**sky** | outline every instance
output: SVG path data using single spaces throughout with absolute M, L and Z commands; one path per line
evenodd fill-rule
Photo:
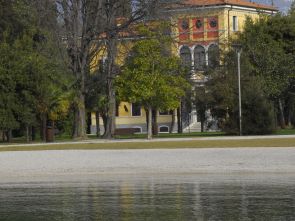
M 291 4 L 292 0 L 274 0 L 275 5 L 279 7 L 281 11 L 285 11 L 284 12 L 288 11 L 289 8 Z
M 278 7 L 279 9 L 280 10 L 284 12 L 287 12 L 289 8 L 292 1 L 293 0 L 273 0 L 274 1 L 274 5 Z M 267 4 L 271 4 L 272 0 L 258 0 L 254 0 L 255 2 Z

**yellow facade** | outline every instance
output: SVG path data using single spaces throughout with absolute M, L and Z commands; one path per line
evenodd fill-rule
M 208 4 L 201 7 L 197 6 L 195 7 L 191 6 L 178 8 L 172 8 L 168 10 L 172 26 L 172 35 L 175 39 L 176 43 L 172 45 L 171 49 L 174 54 L 179 55 L 181 54 L 181 48 L 186 47 L 190 50 L 192 63 L 192 67 L 195 65 L 194 60 L 194 51 L 197 46 L 203 46 L 206 56 L 206 65 L 208 65 L 208 52 L 211 45 L 216 45 L 221 49 L 225 49 L 229 40 L 235 36 L 238 32 L 243 31 L 244 24 L 247 17 L 251 17 L 253 19 L 257 19 L 261 14 L 268 15 L 276 12 L 276 10 L 270 6 L 269 8 L 258 4 L 247 3 L 248 4 L 243 5 L 243 1 L 236 0 L 239 4 L 239 5 L 227 3 L 220 5 Z M 116 118 L 116 128 L 139 128 L 142 133 L 146 132 L 146 115 L 144 110 L 142 107 L 140 116 L 132 116 L 132 104 L 125 102 L 121 102 L 118 108 L 118 115 Z M 118 56 L 117 64 L 122 65 L 132 45 L 132 40 L 124 41 L 119 47 L 120 56 Z M 159 127 L 166 127 L 170 129 L 172 120 L 172 115 L 160 115 L 158 112 L 158 119 Z M 182 32 L 181 21 L 188 21 L 188 29 L 186 32 Z M 95 127 L 95 114 L 91 114 L 91 123 L 92 133 L 94 133 Z M 196 30 L 196 20 L 200 20 L 202 24 L 202 31 Z M 195 77 L 196 82 L 200 83 L 204 80 L 201 76 L 196 74 Z M 101 124 L 102 131 L 103 133 L 103 127 L 102 120 L 100 120 Z M 211 24 L 214 19 L 218 22 Z M 195 121 L 196 117 L 191 119 Z M 192 113 L 190 113 L 190 117 L 192 117 Z M 177 123 L 175 119 L 175 124 Z
M 173 32 L 174 36 L 179 37 L 179 31 L 177 25 L 179 19 L 189 19 L 190 25 L 190 30 L 191 32 L 189 40 L 182 42 L 189 44 L 193 42 L 199 42 L 214 41 L 218 40 L 220 42 L 225 42 L 231 38 L 235 34 L 240 31 L 243 31 L 244 24 L 247 17 L 254 19 L 258 19 L 263 13 L 259 11 L 254 11 L 250 10 L 248 11 L 244 9 L 221 8 L 219 9 L 200 9 L 196 16 L 196 12 L 180 12 L 180 14 L 176 14 L 171 20 L 174 25 Z M 196 18 L 196 17 L 200 17 L 204 18 L 204 27 L 208 27 L 208 18 L 213 17 L 218 17 L 218 26 L 219 24 L 218 30 L 219 34 L 218 38 L 214 37 L 208 37 L 208 30 L 204 29 L 204 38 L 194 39 L 192 38 L 193 26 L 194 26 L 192 18 Z M 237 30 L 233 30 L 233 21 L 234 15 L 237 19 Z M 269 11 L 268 14 L 273 13 Z M 176 51 L 178 50 L 173 50 Z

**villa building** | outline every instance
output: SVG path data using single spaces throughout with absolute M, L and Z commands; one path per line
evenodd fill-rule
M 246 0 L 185 0 L 180 3 L 171 3 L 167 5 L 165 12 L 172 24 L 172 35 L 175 36 L 177 43 L 173 48 L 173 53 L 178 54 L 185 64 L 191 68 L 191 76 L 196 85 L 202 85 L 205 80 L 202 73 L 207 67 L 213 65 L 216 60 L 216 52 L 223 48 L 229 40 L 237 33 L 243 30 L 244 23 L 247 17 L 258 18 L 261 14 L 270 15 L 277 13 L 277 9 L 273 6 L 254 3 Z M 125 102 L 121 102 L 118 107 L 116 122 L 116 128 L 136 128 L 138 133 L 144 133 L 147 131 L 146 124 L 146 115 L 144 109 L 138 105 Z M 158 131 L 163 133 L 177 130 L 176 121 L 172 124 L 172 116 L 176 114 L 176 110 L 172 111 L 162 112 L 158 113 Z M 182 117 L 183 121 L 182 124 L 185 131 L 189 128 L 196 130 L 200 130 L 196 111 L 193 109 L 188 111 L 184 110 Z M 96 123 L 95 114 L 91 114 L 91 122 L 90 133 L 96 133 Z M 103 126 L 101 122 L 101 132 L 103 132 Z

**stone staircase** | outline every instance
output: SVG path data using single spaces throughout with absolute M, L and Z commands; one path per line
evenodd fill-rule
M 183 133 L 199 132 L 201 132 L 201 123 L 196 121 L 189 126 L 183 129 Z

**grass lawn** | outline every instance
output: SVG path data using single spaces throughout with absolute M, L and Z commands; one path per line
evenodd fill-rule
M 204 140 L 182 141 L 164 141 L 142 142 L 124 142 L 106 143 L 70 144 L 61 144 L 33 146 L 5 147 L 0 147 L 0 151 L 23 151 L 46 150 L 90 150 L 109 149 L 113 150 L 124 149 L 154 149 L 158 148 L 163 149 L 188 148 L 206 148 L 241 147 L 295 147 L 295 138 L 276 138 L 274 139 L 253 139 L 231 140 Z
M 295 140 L 291 139 L 287 139 L 276 139 L 272 140 L 268 139 L 263 142 L 259 138 L 258 140 L 220 141 L 182 141 L 164 142 L 142 143 L 142 142 L 130 144 L 121 143 L 117 144 L 116 143 L 108 144 L 75 144 L 70 146 L 66 145 L 67 144 L 57 147 L 56 145 L 52 146 L 52 145 L 36 147 L 36 149 L 44 150 L 57 149 L 120 149 L 121 146 L 123 150 L 124 149 L 159 148 L 177 148 L 186 147 L 190 148 L 213 147 L 242 147 L 249 146 L 247 147 L 258 146 L 266 146 L 266 147 L 274 145 L 275 146 L 295 146 Z M 153 137 L 156 138 L 181 138 L 214 137 L 225 137 L 228 135 L 223 132 L 195 132 L 191 133 L 185 133 L 181 134 L 175 133 L 171 134 L 167 133 L 161 134 Z M 117 139 L 125 140 L 132 139 L 137 139 L 142 140 L 146 138 L 146 134 L 137 134 L 133 135 L 123 135 L 114 137 Z M 295 129 L 284 129 L 282 130 L 278 130 L 272 134 L 274 135 L 295 135 Z M 55 142 L 60 142 L 73 141 L 70 135 L 59 135 L 55 137 Z M 26 144 L 24 136 L 19 138 L 13 138 L 12 143 Z M 98 138 L 94 135 L 90 135 L 87 137 L 91 140 L 95 140 Z M 40 137 L 32 143 L 37 143 L 41 142 Z M 14 148 L 10 147 L 9 150 L 18 150 L 18 148 Z M 4 151 L 8 149 L 2 148 L 0 146 L 0 151 Z M 3 144 L 7 144 L 0 141 L 0 145 Z
M 295 133 L 295 129 L 281 129 L 276 131 L 273 133 L 276 135 L 294 135 Z
M 158 135 L 153 137 L 156 138 L 177 138 L 194 137 L 212 137 L 221 136 L 225 136 L 227 135 L 223 132 L 194 132 L 190 133 L 181 133 L 183 134 L 175 133 L 161 133 Z M 135 139 L 139 138 L 143 139 L 147 137 L 147 135 L 145 134 L 137 134 L 133 135 L 120 135 L 122 136 L 117 135 L 116 138 L 117 139 Z
M 167 133 L 163 133 L 153 137 L 156 138 L 175 138 L 204 137 L 214 137 L 227 136 L 229 135 L 224 132 L 194 132 L 190 133 L 181 133 L 183 134 L 175 133 L 171 133 L 173 134 Z M 118 135 L 114 138 L 119 139 L 144 139 L 146 138 L 146 134 L 135 134 L 133 135 Z M 274 135 L 295 135 L 295 129 L 279 129 L 272 134 Z M 55 136 L 55 141 L 72 141 L 71 135 L 63 134 Z M 12 143 L 26 143 L 25 137 L 17 137 L 19 138 L 14 138 L 12 139 Z M 88 135 L 89 140 L 90 139 L 96 139 L 98 138 L 94 135 Z M 38 135 L 37 138 L 34 142 L 41 142 L 41 140 Z M 0 139 L 0 144 L 3 143 Z
M 225 136 L 227 135 L 223 132 L 196 132 L 192 133 L 185 133 L 181 134 L 175 133 L 172 134 L 168 133 L 160 134 L 156 136 L 153 137 L 156 138 L 176 138 L 195 137 L 210 137 L 221 136 Z M 116 134 L 115 139 L 146 139 L 147 135 L 145 134 L 135 134 L 133 135 L 117 135 Z M 73 141 L 70 135 L 67 135 L 63 134 L 61 135 L 56 135 L 55 137 L 55 141 Z M 12 143 L 26 143 L 26 141 L 25 137 L 18 137 L 12 139 Z M 88 135 L 89 140 L 90 139 L 99 139 L 94 135 Z M 42 142 L 40 138 L 41 137 L 37 137 L 35 141 L 32 143 L 37 142 Z M 5 144 L 7 143 L 3 143 L 0 139 L 0 143 Z

